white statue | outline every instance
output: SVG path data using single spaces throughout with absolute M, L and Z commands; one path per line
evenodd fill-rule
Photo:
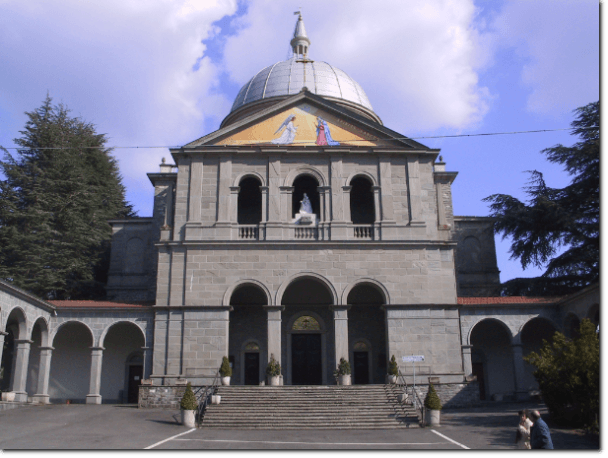
M 300 208 L 299 213 L 304 214 L 312 214 L 313 212 L 311 204 L 309 199 L 306 193 L 304 193 Z

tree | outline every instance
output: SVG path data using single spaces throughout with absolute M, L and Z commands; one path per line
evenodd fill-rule
M 52 105 L 52 99 L 48 95 L 40 108 L 26 113 L 28 119 L 20 138 L 13 140 L 21 147 L 13 158 L 6 149 L 0 168 L 5 178 L 0 183 L 0 279 L 31 292 L 45 299 L 64 299 L 91 298 L 103 296 L 104 277 L 107 273 L 107 256 L 111 234 L 108 219 L 134 216 L 132 207 L 125 202 L 125 192 L 115 159 L 111 158 L 105 135 L 96 133 L 94 125 L 79 118 L 71 117 L 69 109 L 63 105 Z
M 531 353 L 523 359 L 536 367 L 534 375 L 539 384 L 543 399 L 548 408 L 553 420 L 578 426 L 582 425 L 590 427 L 594 426 L 598 419 L 599 411 L 600 370 L 599 339 L 596 327 L 589 319 L 583 319 L 580 326 L 580 336 L 570 341 L 562 334 L 556 331 L 551 342 L 544 341 L 540 353 Z
M 541 277 L 526 279 L 521 278 L 512 280 L 503 284 L 503 295 L 565 295 L 599 281 L 599 142 L 600 138 L 599 127 L 600 103 L 596 102 L 575 110 L 576 118 L 571 124 L 572 133 L 581 139 L 570 148 L 560 144 L 542 151 L 550 162 L 563 164 L 566 171 L 574 177 L 569 185 L 561 189 L 548 187 L 541 172 L 531 171 L 531 180 L 526 190 L 529 200 L 527 204 L 509 195 L 497 194 L 488 197 L 483 201 L 490 202 L 491 216 L 495 218 L 495 231 L 512 238 L 511 259 L 519 259 L 524 270 L 529 265 L 547 268 Z

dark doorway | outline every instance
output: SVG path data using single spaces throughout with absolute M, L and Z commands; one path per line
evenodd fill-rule
M 485 395 L 485 389 L 484 376 L 483 363 L 472 363 L 472 369 L 473 375 L 477 377 L 477 381 L 478 383 L 480 400 L 485 400 L 486 396 Z
M 369 384 L 369 354 L 367 351 L 363 352 L 358 352 L 356 351 L 353 353 L 354 357 L 354 384 Z
M 351 219 L 354 224 L 371 224 L 375 222 L 374 198 L 372 188 L 372 183 L 364 177 L 359 176 L 351 180 L 350 206 L 351 212 Z
M 129 368 L 128 394 L 127 403 L 138 403 L 139 386 L 141 382 L 143 375 L 143 365 L 130 365 Z
M 244 385 L 259 385 L 259 377 L 260 357 L 259 353 L 246 353 L 244 358 L 245 362 L 245 376 Z
M 292 334 L 292 385 L 322 385 L 321 334 Z
M 238 206 L 237 218 L 238 224 L 247 224 L 252 225 L 259 224 L 262 219 L 262 195 L 260 189 L 261 184 L 257 178 L 249 177 L 245 177 L 239 184 L 240 188 L 237 200 L 237 208 Z

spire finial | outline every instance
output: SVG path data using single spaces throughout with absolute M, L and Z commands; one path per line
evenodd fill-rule
M 292 47 L 294 55 L 299 56 L 307 56 L 308 52 L 308 48 L 310 45 L 310 41 L 306 33 L 301 13 L 301 10 L 293 13 L 299 17 L 296 24 L 293 37 L 290 43 Z

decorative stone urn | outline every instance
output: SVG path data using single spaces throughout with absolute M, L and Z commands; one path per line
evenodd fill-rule
M 349 374 L 345 374 L 347 375 L 339 375 L 338 378 L 338 385 L 350 386 L 351 384 L 351 375 Z
M 224 386 L 228 386 L 230 385 L 230 381 L 231 377 L 229 376 L 225 376 L 227 377 L 221 377 L 221 384 Z
M 181 421 L 183 425 L 189 428 L 194 428 L 195 426 L 195 417 L 196 411 L 194 410 L 181 410 Z
M 439 410 L 434 410 L 426 408 L 426 424 L 429 426 L 440 426 L 440 415 L 441 411 Z

